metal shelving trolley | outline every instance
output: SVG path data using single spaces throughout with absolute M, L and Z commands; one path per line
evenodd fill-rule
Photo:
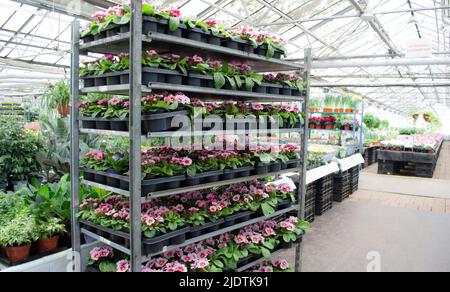
M 142 34 L 142 5 L 140 0 L 133 0 L 129 32 L 84 44 L 80 42 L 80 27 L 78 22 L 73 22 L 72 33 L 72 54 L 71 91 L 72 101 L 71 142 L 72 156 L 71 160 L 72 192 L 72 233 L 75 271 L 84 271 L 79 255 L 81 251 L 81 235 L 86 235 L 129 255 L 131 262 L 131 271 L 136 272 L 141 270 L 141 264 L 156 254 L 143 254 L 141 222 L 141 204 L 152 199 L 177 194 L 220 186 L 289 173 L 293 173 L 300 179 L 296 182 L 299 192 L 297 203 L 289 208 L 278 211 L 268 217 L 261 216 L 188 240 L 181 245 L 165 246 L 164 252 L 238 229 L 255 223 L 287 214 L 298 212 L 299 218 L 303 218 L 305 202 L 304 198 L 306 183 L 306 174 L 308 134 L 308 114 L 306 106 L 309 94 L 309 83 L 303 96 L 283 96 L 240 91 L 212 89 L 161 83 L 151 83 L 146 86 L 142 85 L 141 57 L 144 49 L 155 48 L 180 54 L 192 51 L 197 51 L 205 56 L 226 60 L 241 61 L 250 64 L 256 72 L 283 72 L 292 71 L 303 72 L 305 81 L 309 78 L 311 49 L 305 51 L 305 66 L 276 59 L 269 59 L 258 55 L 160 33 Z M 272 102 L 301 102 L 305 120 L 301 129 L 291 130 L 284 130 L 284 134 L 289 135 L 293 132 L 300 137 L 301 144 L 300 163 L 297 168 L 263 175 L 258 175 L 170 190 L 165 190 L 147 194 L 143 197 L 141 186 L 141 142 L 148 137 L 170 137 L 171 132 L 150 133 L 146 136 L 142 136 L 141 121 L 141 96 L 160 91 L 180 91 L 191 97 L 197 97 L 203 100 L 215 100 L 225 97 L 229 100 Z M 105 135 L 129 137 L 130 167 L 129 190 L 118 189 L 80 179 L 80 163 L 79 134 Z M 114 242 L 84 228 L 80 228 L 80 223 L 75 215 L 79 212 L 80 188 L 82 184 L 94 186 L 129 198 L 130 205 L 130 244 L 126 246 Z M 120 132 L 80 129 L 79 113 L 76 106 L 80 96 L 90 93 L 106 93 L 114 95 L 130 96 L 129 133 Z M 116 54 L 130 51 L 130 76 L 129 85 L 120 85 L 93 87 L 80 89 L 79 66 L 79 55 L 91 53 L 109 53 Z M 301 270 L 301 242 L 296 245 L 296 271 Z M 243 271 L 263 261 L 260 259 L 236 270 Z M 194 132 L 189 135 L 202 135 Z

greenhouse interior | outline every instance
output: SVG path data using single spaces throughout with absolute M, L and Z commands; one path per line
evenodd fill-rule
M 167 272 L 214 273 L 291 272 L 450 272 L 450 0 L 127 0 L 0 0 L 0 272 Z

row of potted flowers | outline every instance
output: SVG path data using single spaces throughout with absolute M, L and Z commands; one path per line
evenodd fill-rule
M 142 272 L 213 272 L 232 271 L 262 257 L 270 260 L 271 252 L 284 248 L 288 248 L 303 235 L 309 227 L 309 223 L 302 221 L 295 217 L 291 217 L 280 221 L 267 221 L 258 223 L 236 231 L 232 233 L 228 233 L 190 245 L 167 252 L 150 260 L 142 266 Z M 88 263 L 93 271 L 108 272 L 130 272 L 130 266 L 127 256 L 115 251 L 109 247 L 97 247 L 91 251 Z M 251 271 L 258 272 L 289 271 L 289 265 L 286 260 L 274 261 L 267 260 L 260 265 L 254 267 Z
M 143 18 L 143 34 L 147 35 L 148 33 L 156 32 L 189 39 L 214 45 L 227 47 L 233 49 L 240 50 L 247 53 L 253 53 L 271 58 L 281 59 L 282 55 L 286 55 L 286 41 L 280 37 L 266 32 L 262 32 L 252 27 L 247 27 L 236 29 L 226 30 L 221 24 L 214 20 L 201 21 L 186 17 L 182 17 L 180 10 L 176 9 L 162 10 L 157 8 L 150 4 L 144 3 L 142 8 Z M 84 43 L 88 43 L 92 41 L 114 36 L 122 33 L 126 33 L 130 31 L 130 7 L 127 3 L 108 8 L 105 12 L 101 11 L 94 13 L 95 20 L 88 24 L 86 28 L 81 31 L 81 37 Z
M 190 186 L 222 180 L 228 180 L 240 177 L 247 177 L 253 175 L 263 175 L 280 171 L 284 169 L 292 169 L 299 166 L 299 146 L 290 144 L 282 145 L 277 149 L 259 146 L 255 149 L 234 151 L 228 150 L 196 150 L 167 147 L 157 147 L 148 149 L 142 152 L 143 193 L 148 193 L 160 190 L 178 188 L 182 186 Z M 100 151 L 89 151 L 80 163 L 83 168 L 84 179 L 117 188 L 128 190 L 128 180 L 129 155 L 127 151 L 108 150 L 104 152 Z
M 353 130 L 358 131 L 359 129 L 359 122 L 355 120 L 345 120 L 341 121 L 338 123 L 335 117 L 311 117 L 309 120 L 309 128 L 312 129 L 340 130 L 351 131 Z
M 278 128 L 300 128 L 304 121 L 299 105 L 278 105 L 254 103 L 232 102 L 203 102 L 197 99 L 192 100 L 182 93 L 162 93 L 160 94 L 155 94 L 142 98 L 142 131 L 145 133 L 176 130 L 172 125 L 173 118 L 184 115 L 188 116 L 192 126 L 195 119 L 205 119 L 212 116 L 222 119 L 222 129 L 227 129 L 227 123 L 232 120 L 240 121 L 241 119 L 248 122 L 250 117 L 254 117 L 254 129 L 262 127 L 261 118 L 265 123 L 266 128 L 271 125 L 272 118 L 278 116 Z M 111 98 L 102 98 L 88 99 L 78 104 L 83 128 L 90 129 L 124 131 L 128 131 L 128 122 L 130 102 L 128 98 L 113 97 Z M 208 130 L 208 127 L 202 126 L 201 130 Z
M 381 142 L 380 146 L 380 150 L 385 151 L 404 151 L 406 150 L 421 153 L 433 154 L 436 153 L 443 140 L 443 134 L 418 134 L 416 135 L 410 135 L 398 136 L 397 138 Z
M 254 181 L 249 183 L 233 185 L 214 190 L 199 191 L 170 197 L 163 199 L 156 199 L 142 205 L 142 212 L 141 219 L 144 238 L 144 246 L 147 253 L 156 253 L 175 239 L 179 245 L 189 238 L 193 238 L 217 230 L 221 227 L 228 227 L 249 220 L 253 217 L 269 216 L 276 211 L 288 208 L 296 201 L 295 191 L 291 185 L 285 183 L 281 184 L 267 183 L 260 181 Z M 120 244 L 127 244 L 130 217 L 128 201 L 120 196 L 111 196 L 103 200 L 96 198 L 83 199 L 78 216 L 82 223 L 89 229 Z
M 143 86 L 154 82 L 210 88 L 248 91 L 257 93 L 290 96 L 303 96 L 306 85 L 303 80 L 302 76 L 280 73 L 276 75 L 270 74 L 264 75 L 254 72 L 250 66 L 245 64 L 223 62 L 218 60 L 206 60 L 200 56 L 184 57 L 173 54 L 160 55 L 155 50 L 148 50 L 143 54 L 142 63 L 143 67 L 142 78 Z M 87 63 L 79 70 L 86 87 L 125 84 L 129 84 L 129 68 L 130 62 L 128 54 L 123 53 L 117 56 L 107 55 L 96 61 Z

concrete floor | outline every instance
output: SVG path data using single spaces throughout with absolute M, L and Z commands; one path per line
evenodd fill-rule
M 445 143 L 437 168 L 435 179 L 424 179 L 405 177 L 376 175 L 377 166 L 372 166 L 361 173 L 360 190 L 343 203 L 334 205 L 333 209 L 323 216 L 317 218 L 304 240 L 303 271 L 308 272 L 361 272 L 372 271 L 395 272 L 450 272 L 450 143 Z M 294 263 L 294 251 L 292 250 L 280 256 Z

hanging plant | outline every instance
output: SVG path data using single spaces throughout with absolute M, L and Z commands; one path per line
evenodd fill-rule
M 48 90 L 44 96 L 44 101 L 47 107 L 51 109 L 57 110 L 61 117 L 67 117 L 70 113 L 70 91 L 69 84 L 65 81 L 61 80 L 54 84 L 49 85 Z

